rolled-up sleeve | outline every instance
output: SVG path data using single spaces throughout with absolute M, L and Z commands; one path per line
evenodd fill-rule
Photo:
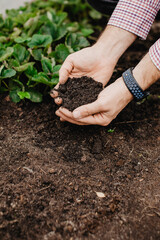
M 108 23 L 108 25 L 112 25 L 121 28 L 134 34 L 138 36 L 142 39 L 145 40 L 149 32 L 155 18 L 157 14 L 160 9 L 160 0 L 119 0 L 119 1 Z M 156 67 L 160 70 L 160 38 L 149 50 L 149 54 L 152 61 Z
M 143 39 L 147 39 L 146 38 L 153 22 L 160 8 L 160 0 L 119 0 L 119 1 L 107 25 L 111 25 L 116 26 L 133 33 Z

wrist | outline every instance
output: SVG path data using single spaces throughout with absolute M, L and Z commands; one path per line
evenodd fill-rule
M 133 100 L 133 96 L 129 90 L 128 89 L 124 82 L 122 77 L 121 77 L 115 81 L 119 86 L 119 90 L 121 94 L 126 105 L 131 101 Z
M 116 64 L 119 59 L 121 56 L 129 46 L 133 43 L 137 36 L 132 33 L 129 32 L 120 28 L 113 26 L 107 26 L 103 33 L 102 34 L 99 38 L 94 46 L 94 48 L 98 49 L 102 56 L 109 58 Z
M 148 53 L 133 70 L 133 74 L 136 80 L 142 89 L 145 90 L 148 88 L 155 82 L 160 78 L 160 72 L 153 63 Z

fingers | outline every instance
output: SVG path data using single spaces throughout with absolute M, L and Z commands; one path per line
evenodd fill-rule
M 84 124 L 79 122 L 75 119 L 73 117 L 72 113 L 66 109 L 59 108 L 56 112 L 56 115 L 60 117 L 60 120 L 64 122 L 65 121 L 69 122 L 73 124 L 80 125 L 86 125 L 88 124 Z
M 106 114 L 100 113 L 93 115 L 80 119 L 78 119 L 78 120 L 73 117 L 73 113 L 64 108 L 59 108 L 56 113 L 57 116 L 59 116 L 61 121 L 67 121 L 74 124 L 81 125 L 97 125 L 106 126 L 112 121 L 106 116 L 104 115 Z
M 54 100 L 57 105 L 61 105 L 62 103 L 62 98 L 58 97 L 56 98 L 54 99 L 56 100 Z
M 110 122 L 109 118 L 105 118 L 104 119 L 103 114 L 99 113 L 92 116 L 90 116 L 80 119 L 78 119 L 79 122 L 84 124 L 91 125 L 96 125 L 107 126 Z
M 58 83 L 50 92 L 51 97 L 53 98 L 57 98 L 58 96 L 58 91 L 55 90 L 58 90 L 60 84 Z
M 70 73 L 71 73 L 73 68 L 74 68 L 72 61 L 71 62 L 70 57 L 67 57 L 67 58 L 64 62 L 59 72 L 59 83 L 53 88 L 55 89 L 52 89 L 50 93 L 51 97 L 56 98 L 58 97 L 58 91 L 55 90 L 58 90 L 60 84 L 64 84 L 67 80 L 69 77 Z M 58 102 L 56 101 L 55 101 L 56 103 Z
M 74 67 L 70 57 L 67 57 L 62 66 L 59 72 L 59 82 L 60 84 L 64 84 L 67 80 L 72 71 Z
M 101 112 L 101 107 L 98 100 L 95 101 L 95 102 L 79 107 L 73 111 L 73 116 L 74 118 L 79 120 L 79 119 L 95 114 Z

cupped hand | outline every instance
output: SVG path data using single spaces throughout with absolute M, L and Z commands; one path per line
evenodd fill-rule
M 85 105 L 79 107 L 72 112 L 66 109 L 61 107 L 56 111 L 56 115 L 59 116 L 61 121 L 67 121 L 74 124 L 81 125 L 98 125 L 107 126 L 119 113 L 132 99 L 132 95 L 127 88 L 121 77 L 107 87 L 99 94 L 98 98 L 95 102 Z
M 59 89 L 59 84 L 64 84 L 70 76 L 70 78 L 76 77 L 76 78 L 80 77 L 85 76 L 91 77 L 97 81 L 102 83 L 105 86 L 108 82 L 112 74 L 116 64 L 116 62 L 111 59 L 106 55 L 104 58 L 104 51 L 103 54 L 101 49 L 95 45 L 94 46 L 83 49 L 68 56 L 64 62 L 59 72 L 59 82 L 55 89 Z M 55 100 L 56 104 L 61 104 L 62 100 L 62 99 L 58 98 L 58 91 L 54 91 L 54 88 L 51 92 L 51 96 L 56 99 Z

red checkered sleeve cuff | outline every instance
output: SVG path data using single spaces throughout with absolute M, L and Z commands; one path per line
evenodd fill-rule
M 112 25 L 123 29 L 133 33 L 143 39 L 147 39 L 146 38 L 157 13 L 159 11 L 160 7 L 160 0 L 119 0 L 119 1 L 108 23 L 108 25 Z
M 158 39 L 154 45 L 152 45 L 152 46 L 149 50 L 149 54 L 151 58 L 152 61 L 156 67 L 160 70 L 160 38 L 159 41 Z

